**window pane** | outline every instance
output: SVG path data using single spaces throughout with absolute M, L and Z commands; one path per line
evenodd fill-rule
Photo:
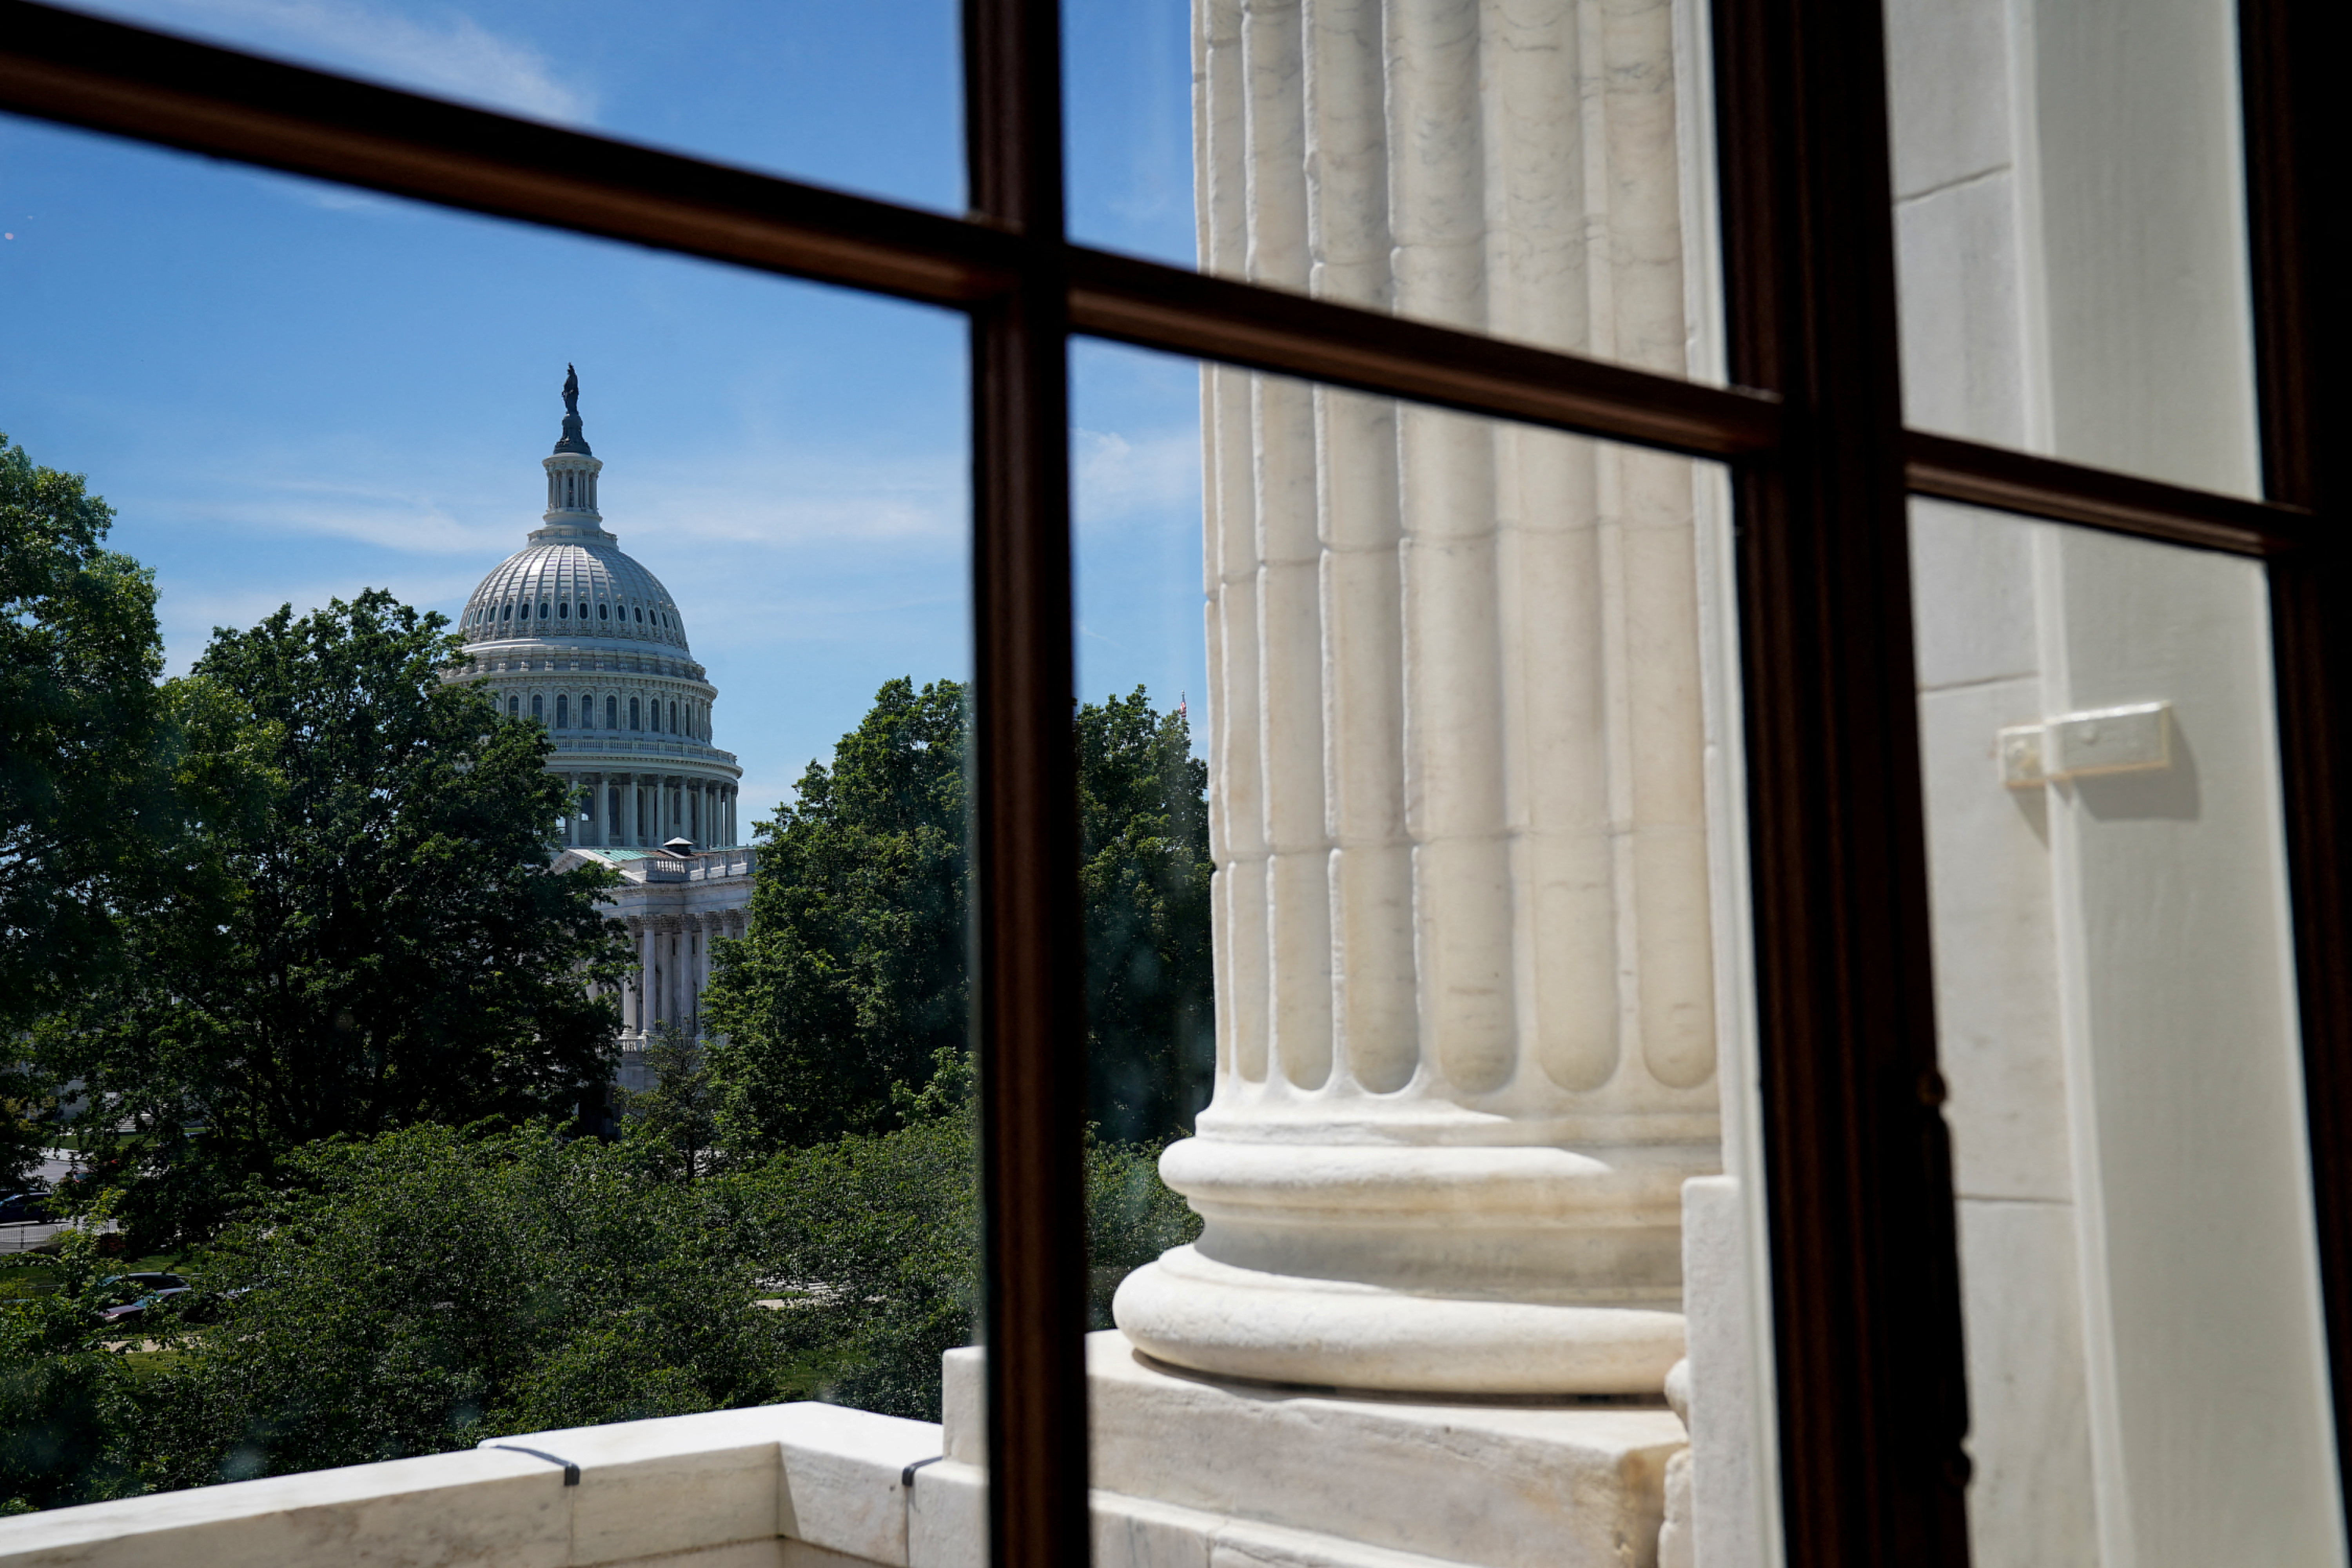
M 1887 11 L 1906 421 L 1921 427 L 2212 489 L 2252 494 L 2259 489 L 2234 9 L 2228 0 L 1895 0 Z
M 416 0 L 79 0 L 76 8 L 155 29 L 536 120 L 947 211 L 964 206 L 958 9 L 952 0 L 897 0 L 887 7 L 816 4 L 816 0 L 672 0 L 656 8 L 617 0 L 491 0 L 461 7 Z
M 1594 1 L 1517 9 L 1465 3 L 1256 5 L 1212 0 L 1192 7 L 1188 41 L 1182 5 L 1066 0 L 1071 233 L 1081 242 L 1667 374 L 1721 380 L 1706 14 L 1698 0 Z
M 1320 1561 L 1384 1548 L 1475 1563 L 1674 1560 L 1697 1538 L 1709 1561 L 1774 1561 L 1760 1238 L 1725 490 L 1714 468 L 1609 444 L 1098 345 L 1076 353 L 1080 778 L 1086 832 L 1096 1332 L 1089 1346 L 1097 1539 L 1122 1563 L 1150 1531 Z M 1666 1405 L 1687 1392 L 1690 1428 Z
M 2054 1563 L 2144 1565 L 2345 1562 L 2316 1270 L 2286 893 L 2264 583 L 2255 562 L 1921 501 L 1913 511 L 1918 661 L 1941 1049 L 1954 1150 L 1970 1381 L 1973 1561 L 1989 1568 Z
M 85 560 L 124 606 L 128 654 L 66 665 L 146 728 L 112 773 L 79 777 L 78 831 L 133 835 L 98 871 L 111 919 L 51 986 L 16 939 L 27 819 L 8 794 L 6 984 L 9 1083 L 0 1162 L 26 1142 L 79 1163 L 80 1253 L 5 1279 L 0 1348 L 11 1433 L 62 1424 L 70 1442 L 0 1452 L 0 1497 L 47 1509 L 121 1495 L 106 1517 L 175 1558 L 171 1489 L 359 1465 L 366 1474 L 295 1489 L 339 1553 L 407 1562 L 557 1560 L 572 1549 L 566 1463 L 614 1562 L 709 1548 L 771 1556 L 782 1532 L 845 1552 L 906 1496 L 902 1467 L 939 1456 L 942 1355 L 973 1338 L 979 1253 L 966 1058 L 964 683 L 970 679 L 966 322 L 957 316 L 418 206 L 15 121 L 0 121 L 9 328 L 0 347 L 8 668 L 59 600 L 26 587 L 26 560 L 77 560 L 66 473 L 113 507 L 106 544 L 153 574 L 154 632 L 126 561 Z M 872 1479 L 776 1514 L 782 1453 Z M 114 1300 L 133 1275 L 170 1270 L 191 1282 L 186 1310 Z M 232 1561 L 275 1561 L 279 1547 L 207 1536 Z M 194 1511 L 236 1534 L 243 1491 Z M 367 1498 L 440 1487 L 381 1513 Z M 11 765 L 26 709 L 7 698 Z M 0 1520 L 0 1537 L 69 1527 Z

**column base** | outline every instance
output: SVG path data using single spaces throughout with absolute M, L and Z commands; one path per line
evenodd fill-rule
M 1666 1373 L 1685 1353 L 1685 1318 L 1668 1304 L 1556 1304 L 1442 1298 L 1342 1280 L 1308 1279 L 1233 1267 L 1182 1246 L 1128 1277 L 1114 1299 L 1114 1320 L 1138 1349 L 1169 1365 L 1220 1375 L 1288 1384 L 1457 1395 L 1657 1395 Z
M 1087 1336 L 1089 1441 L 1096 1563 L 1102 1568 L 1163 1568 L 1170 1563 L 1245 1563 L 1298 1568 L 1646 1568 L 1655 1562 L 1667 1461 L 1686 1441 L 1680 1422 L 1666 1407 L 1595 1407 L 1569 1401 L 1503 1403 L 1350 1396 L 1234 1383 L 1172 1372 L 1147 1361 L 1117 1331 Z M 946 1462 L 918 1470 L 909 1519 L 909 1561 L 918 1568 L 985 1568 L 983 1353 L 976 1348 L 947 1352 L 943 1405 Z

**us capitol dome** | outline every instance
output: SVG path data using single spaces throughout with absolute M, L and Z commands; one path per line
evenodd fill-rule
M 547 510 L 521 550 L 491 570 L 467 601 L 457 627 L 473 664 L 450 675 L 486 686 L 503 712 L 545 724 L 556 748 L 547 765 L 572 786 L 576 805 L 564 820 L 564 846 L 552 869 L 601 861 L 620 874 L 607 901 L 629 932 L 638 961 L 615 998 L 621 1012 L 619 1083 L 629 1089 L 649 1087 L 645 1046 L 663 1023 L 701 1035 L 699 1000 L 711 977 L 714 942 L 745 935 L 756 855 L 739 842 L 737 758 L 712 743 L 716 688 L 691 655 L 681 610 L 662 583 L 605 531 L 596 499 L 601 465 L 583 435 L 576 372 L 566 375 L 562 437 L 546 459 Z
M 566 845 L 656 849 L 681 837 L 697 849 L 737 845 L 737 758 L 712 743 L 716 689 L 691 654 L 681 611 L 667 589 L 604 528 L 597 496 L 601 463 L 583 437 L 576 373 L 567 376 L 562 438 L 544 460 L 548 503 L 541 527 L 528 533 L 526 546 L 494 568 L 473 592 L 457 624 L 478 679 L 509 716 L 532 718 L 548 726 L 557 750 L 550 766 L 584 793 L 584 809 L 566 818 Z

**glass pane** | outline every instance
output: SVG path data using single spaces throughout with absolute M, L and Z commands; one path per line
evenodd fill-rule
M 461 6 L 425 0 L 76 0 L 76 8 L 159 30 L 516 115 L 937 209 L 964 207 L 959 9 L 953 0 L 899 0 L 888 6 L 821 5 L 814 0 L 676 0 L 654 8 L 620 0 L 494 0 Z
M 76 1226 L 27 1268 L 0 1267 L 0 1508 L 85 1509 L 0 1521 L 0 1542 L 134 1529 L 159 1557 L 188 1556 L 179 1520 L 230 1561 L 277 1562 L 290 1495 L 338 1555 L 415 1563 L 559 1560 L 593 1527 L 607 1561 L 772 1551 L 782 1534 L 868 1557 L 873 1518 L 905 1520 L 903 1469 L 941 1454 L 942 1356 L 974 1339 L 979 1257 L 966 1042 L 967 329 L 961 317 L 373 197 L 18 121 L 0 121 L 11 327 L 0 347 L 7 668 L 58 670 L 5 694 L 12 781 L 33 731 L 95 749 L 53 798 L 7 786 L 2 1198 L 46 1173 Z M 19 942 L 34 845 L 111 918 Z M 777 1513 L 782 1454 L 859 1477 Z M 67 474 L 114 509 L 106 557 L 89 551 Z M 157 1492 L 270 1475 L 288 1480 L 189 1507 Z M 550 1458 L 580 1469 L 577 1516 Z
M 1081 749 L 1094 1110 L 1092 1452 L 1103 1560 L 1218 1548 L 1337 1562 L 1380 1548 L 1471 1563 L 1610 1562 L 1776 1560 L 1763 1289 L 1725 490 L 1714 468 L 1609 444 L 1095 344 L 1074 356 Z
M 1590 0 L 1538 7 L 1364 3 L 1255 5 L 1213 0 L 1192 6 L 1188 42 L 1182 5 L 1066 0 L 1071 233 L 1077 241 L 1675 375 L 1721 380 L 1706 9 L 1696 0 Z
M 2344 1563 L 2345 1553 L 2318 1291 L 2286 895 L 2263 573 L 2246 560 L 1921 501 L 1913 511 L 1918 662 L 1941 1053 L 1949 1090 L 1970 1381 L 1973 1561 L 1989 1568 L 2046 1563 Z
M 1906 421 L 1920 427 L 2212 489 L 2251 494 L 2259 489 L 2234 8 L 2229 0 L 1895 0 L 1887 11 Z

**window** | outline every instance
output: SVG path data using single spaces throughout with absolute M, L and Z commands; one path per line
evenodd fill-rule
M 569 728 L 569 712 L 568 695 L 559 694 L 556 699 L 555 707 L 555 727 L 559 729 Z
M 520 698 L 515 696 L 509 696 L 507 700 L 507 711 L 509 717 L 518 717 L 520 712 Z
M 2163 373 L 2105 267 L 2153 254 L 2203 268 L 2184 286 L 2243 315 L 2190 367 L 2236 428 L 2189 431 L 2236 467 L 2115 426 L 2116 405 L 2057 383 L 2049 438 L 1979 421 L 1964 387 L 1903 427 L 1906 342 L 1946 325 L 1917 272 L 1957 253 L 1917 234 L 1891 199 L 1990 199 L 1989 163 L 1943 182 L 1888 151 L 1880 9 L 1811 0 L 1719 0 L 1711 21 L 1713 117 L 1728 156 L 1719 170 L 1725 377 L 1641 368 L 1597 347 L 1335 287 L 1312 299 L 1306 240 L 1263 276 L 1248 242 L 1195 272 L 1069 245 L 1064 219 L 1054 7 L 1042 0 L 971 0 L 970 220 L 908 211 L 541 126 L 440 119 L 433 106 L 247 61 L 33 8 L 14 24 L 0 106 L 327 178 L 340 178 L 969 312 L 974 323 L 975 774 L 981 814 L 983 1049 L 1037 1070 L 982 1073 L 985 1125 L 1003 1151 L 988 1179 L 990 1386 L 1024 1394 L 992 1404 L 998 1562 L 1076 1564 L 1087 1556 L 1084 1383 L 1071 1306 L 1085 1263 L 1076 1125 L 1052 1086 L 1083 984 L 1059 962 L 1078 931 L 1066 742 L 1034 716 L 1065 711 L 1072 693 L 1066 370 L 1072 334 L 1212 361 L 1211 395 L 1296 381 L 1286 428 L 1305 447 L 1324 394 L 1406 404 L 1423 425 L 1503 420 L 1726 468 L 1738 527 L 1721 576 L 1737 599 L 1738 728 L 1750 765 L 1740 827 L 1757 868 L 1739 958 L 1755 968 L 1760 1108 L 1752 1141 L 1765 1181 L 1785 1537 L 1790 1562 L 1964 1561 L 1963 1264 L 1943 1105 L 1959 1044 L 1937 1037 L 1935 920 L 1917 710 L 1969 687 L 1929 680 L 1913 611 L 1950 583 L 1915 583 L 1910 497 L 2071 531 L 2041 553 L 2067 572 L 2103 552 L 2193 552 L 2241 602 L 2261 601 L 2263 635 L 2235 643 L 2276 790 L 2248 795 L 2278 823 L 2260 898 L 2277 923 L 2274 1057 L 2290 1133 L 2352 1126 L 2352 1011 L 2338 973 L 2352 903 L 2338 877 L 2352 743 L 2336 606 L 2352 598 L 2352 573 L 2312 516 L 2342 503 L 2330 364 L 2343 342 L 2327 288 L 2320 132 L 2335 96 L 2317 9 L 2273 0 L 2194 11 L 2230 104 L 2200 76 L 2194 191 L 2243 201 L 2250 254 L 2207 206 L 2192 226 L 2232 256 L 2201 259 L 2134 245 L 2117 256 L 2078 231 L 2086 168 L 2066 163 L 2065 79 L 2016 84 L 2054 137 L 2033 222 L 2056 259 L 2019 313 L 2057 307 L 2124 362 Z M 2312 1312 L 2336 1411 L 2352 1410 L 2352 1140 L 2310 1140 Z M 2036 7 L 2043 55 L 2127 46 L 2117 17 Z M 2069 710 L 2036 715 L 2019 748 L 2095 743 Z M 2116 822 L 2178 824 L 2181 802 L 2135 798 L 2136 816 L 2077 824 L 2087 845 Z M 1242 68 L 1241 6 L 1203 5 L 1234 25 L 1212 67 Z M 2161 190 L 2178 162 L 2157 148 L 2133 177 Z M 1930 89 L 1950 57 L 1931 48 L 1906 68 Z M 1411 477 L 1445 476 L 1441 443 L 1407 459 Z M 1472 643 L 1495 628 L 1466 611 L 1439 629 Z M 1233 435 L 1273 428 L 1263 405 L 1234 411 Z M 2112 690 L 2083 714 L 2150 701 Z M 1271 472 L 1233 463 L 1236 496 Z M 1288 91 L 1297 72 L 1231 81 Z M 1431 145 L 1430 178 L 1462 149 Z M 1466 69 L 1434 87 L 1476 92 Z
M 544 720 L 542 695 L 534 693 L 530 700 L 530 712 L 534 720 Z
M 632 731 L 642 731 L 643 727 L 640 715 L 640 700 L 633 696 L 629 700 L 629 727 Z
M 610 607 L 608 604 L 599 601 L 597 607 L 599 619 L 610 619 Z
M 611 731 L 617 731 L 619 727 L 617 712 L 617 698 L 609 696 L 605 699 L 605 719 L 604 727 Z

